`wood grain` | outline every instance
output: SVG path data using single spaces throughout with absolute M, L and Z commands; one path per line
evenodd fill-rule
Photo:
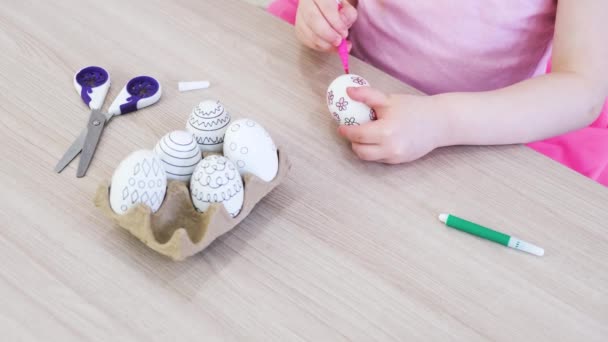
M 359 162 L 339 136 L 324 103 L 325 88 L 340 71 L 339 58 L 306 51 L 298 45 L 291 28 L 254 7 L 238 1 L 158 0 L 52 1 L 4 0 L 0 10 L 0 228 L 0 329 L 4 340 L 258 340 L 263 341 L 480 340 L 608 341 L 608 190 L 521 146 L 441 149 L 414 163 L 395 167 Z M 134 149 L 151 148 L 166 131 L 183 128 L 190 110 L 198 101 L 208 98 L 220 98 L 235 117 L 250 117 L 263 124 L 289 153 L 293 166 L 289 179 L 260 203 L 244 222 L 210 246 L 203 254 L 178 264 L 158 255 L 105 218 L 92 203 L 97 184 L 109 178 L 121 159 Z M 129 78 L 145 73 L 158 78 L 165 88 L 159 104 L 113 120 L 107 128 L 85 179 L 75 178 L 75 162 L 60 175 L 51 169 L 86 122 L 88 112 L 71 85 L 74 72 L 88 64 L 107 67 L 113 80 L 106 107 Z M 546 248 L 546 255 L 540 259 L 442 227 L 435 216 L 444 210 L 499 229 Z M 415 91 L 356 59 L 351 68 L 385 91 Z M 177 93 L 177 80 L 209 79 L 213 86 L 205 91 Z

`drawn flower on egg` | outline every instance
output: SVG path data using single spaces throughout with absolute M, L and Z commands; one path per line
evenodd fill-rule
M 337 108 L 338 106 L 339 111 L 345 111 L 347 108 L 349 103 L 350 102 L 346 101 L 344 97 L 341 97 L 339 101 L 336 104 Z
M 354 117 L 349 117 L 351 118 L 345 118 L 345 125 L 349 126 L 358 125 L 360 124 L 356 122 Z
M 335 112 L 332 113 L 332 114 L 334 118 L 337 122 L 340 122 L 340 116 Z
M 372 121 L 377 119 L 377 117 L 376 113 L 374 109 L 371 109 L 370 112 L 369 116 Z
M 330 90 L 327 95 L 327 99 L 328 105 L 333 105 L 334 95 L 333 90 Z
M 367 85 L 367 83 L 363 78 L 356 76 L 351 76 L 351 80 L 355 83 L 361 85 L 361 86 L 366 85 Z

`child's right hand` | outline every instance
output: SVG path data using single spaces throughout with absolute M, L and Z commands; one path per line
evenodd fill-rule
M 342 39 L 348 37 L 348 31 L 355 21 L 357 17 L 357 11 L 349 1 L 342 0 L 343 9 L 339 10 L 336 0 L 300 0 L 298 7 L 295 26 L 298 39 L 305 45 L 316 50 L 323 51 L 328 51 L 333 50 L 340 45 Z

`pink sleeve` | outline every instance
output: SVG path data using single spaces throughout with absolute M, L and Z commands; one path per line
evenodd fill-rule
M 298 0 L 275 0 L 268 6 L 267 11 L 276 16 L 293 25 L 295 24 L 296 12 L 297 12 Z
M 529 147 L 561 163 L 586 176 L 595 180 L 601 184 L 608 187 L 608 149 L 603 146 L 608 146 L 608 102 L 607 100 L 601 113 L 598 117 L 590 126 L 552 138 L 528 144 Z M 551 72 L 551 59 L 547 66 L 547 72 Z

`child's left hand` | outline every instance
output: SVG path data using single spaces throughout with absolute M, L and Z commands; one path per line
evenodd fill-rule
M 387 95 L 375 89 L 368 87 L 357 87 L 347 89 L 348 94 L 353 100 L 365 103 L 374 109 L 378 119 L 358 126 L 339 126 L 339 133 L 351 141 L 353 151 L 363 160 L 394 164 L 407 162 L 415 160 L 425 155 L 438 147 L 443 146 L 443 129 L 445 125 L 441 117 L 439 106 L 435 104 L 433 97 L 402 94 Z

